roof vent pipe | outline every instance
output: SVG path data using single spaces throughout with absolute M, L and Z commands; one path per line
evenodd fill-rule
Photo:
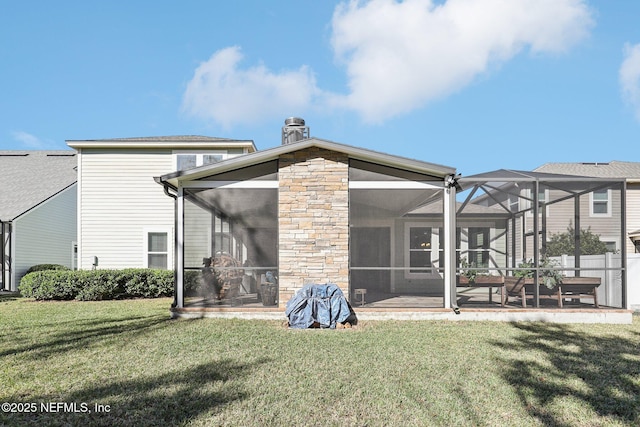
M 309 131 L 309 127 L 305 125 L 304 119 L 295 117 L 290 117 L 285 120 L 285 124 L 282 129 L 282 145 L 284 145 L 299 141 L 310 137 Z

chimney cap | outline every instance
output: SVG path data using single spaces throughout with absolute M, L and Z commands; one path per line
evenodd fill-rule
M 304 126 L 305 124 L 305 120 L 301 118 L 297 117 L 290 117 L 286 119 L 285 120 L 285 125 L 288 126 L 294 125 Z

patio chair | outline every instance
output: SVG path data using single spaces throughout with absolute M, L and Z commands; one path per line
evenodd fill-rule
M 522 308 L 526 308 L 525 277 L 504 276 L 504 285 L 505 289 L 503 307 L 508 301 L 509 296 L 518 297 L 521 299 Z

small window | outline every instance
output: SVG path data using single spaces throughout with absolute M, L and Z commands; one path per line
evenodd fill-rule
M 176 156 L 177 162 L 177 170 L 185 170 L 190 169 L 196 167 L 197 163 L 197 156 L 194 154 L 181 154 Z
M 538 195 L 538 215 L 542 215 L 542 211 L 541 209 L 544 204 L 545 208 L 545 214 L 549 217 L 549 207 L 548 203 L 550 199 L 549 194 L 549 190 L 544 188 L 539 188 Z M 524 189 L 524 196 L 526 199 L 523 204 L 523 209 L 528 209 L 527 216 L 533 216 L 533 199 L 534 191 L 531 189 Z
M 237 156 L 237 154 L 228 154 L 228 152 L 223 150 L 215 150 L 217 151 L 207 153 L 183 152 L 178 151 L 174 152 L 175 160 L 175 168 L 180 171 L 202 166 L 212 164 Z
M 432 245 L 431 238 L 432 232 L 430 227 L 409 227 L 409 261 L 410 273 L 430 273 L 432 265 L 431 259 Z M 420 269 L 416 267 L 424 267 L 424 269 Z
M 168 236 L 166 232 L 149 232 L 147 236 L 147 267 L 157 269 L 167 269 L 168 265 Z
M 205 154 L 207 155 L 203 155 L 203 165 L 206 165 L 215 163 L 219 162 L 223 160 L 223 155 L 219 154 L 209 155 L 211 154 Z
M 508 198 L 509 208 L 511 212 L 518 212 L 520 208 L 519 197 L 518 195 L 513 194 L 509 194 Z
M 611 216 L 610 207 L 610 192 L 607 188 L 602 190 L 598 190 L 591 193 L 591 216 Z

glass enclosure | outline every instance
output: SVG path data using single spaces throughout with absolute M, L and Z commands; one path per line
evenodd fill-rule
M 277 305 L 278 258 L 277 253 L 278 231 L 278 211 L 277 162 L 273 161 L 205 178 L 188 184 L 184 190 L 184 228 L 183 232 L 184 274 L 184 306 L 241 305 Z

